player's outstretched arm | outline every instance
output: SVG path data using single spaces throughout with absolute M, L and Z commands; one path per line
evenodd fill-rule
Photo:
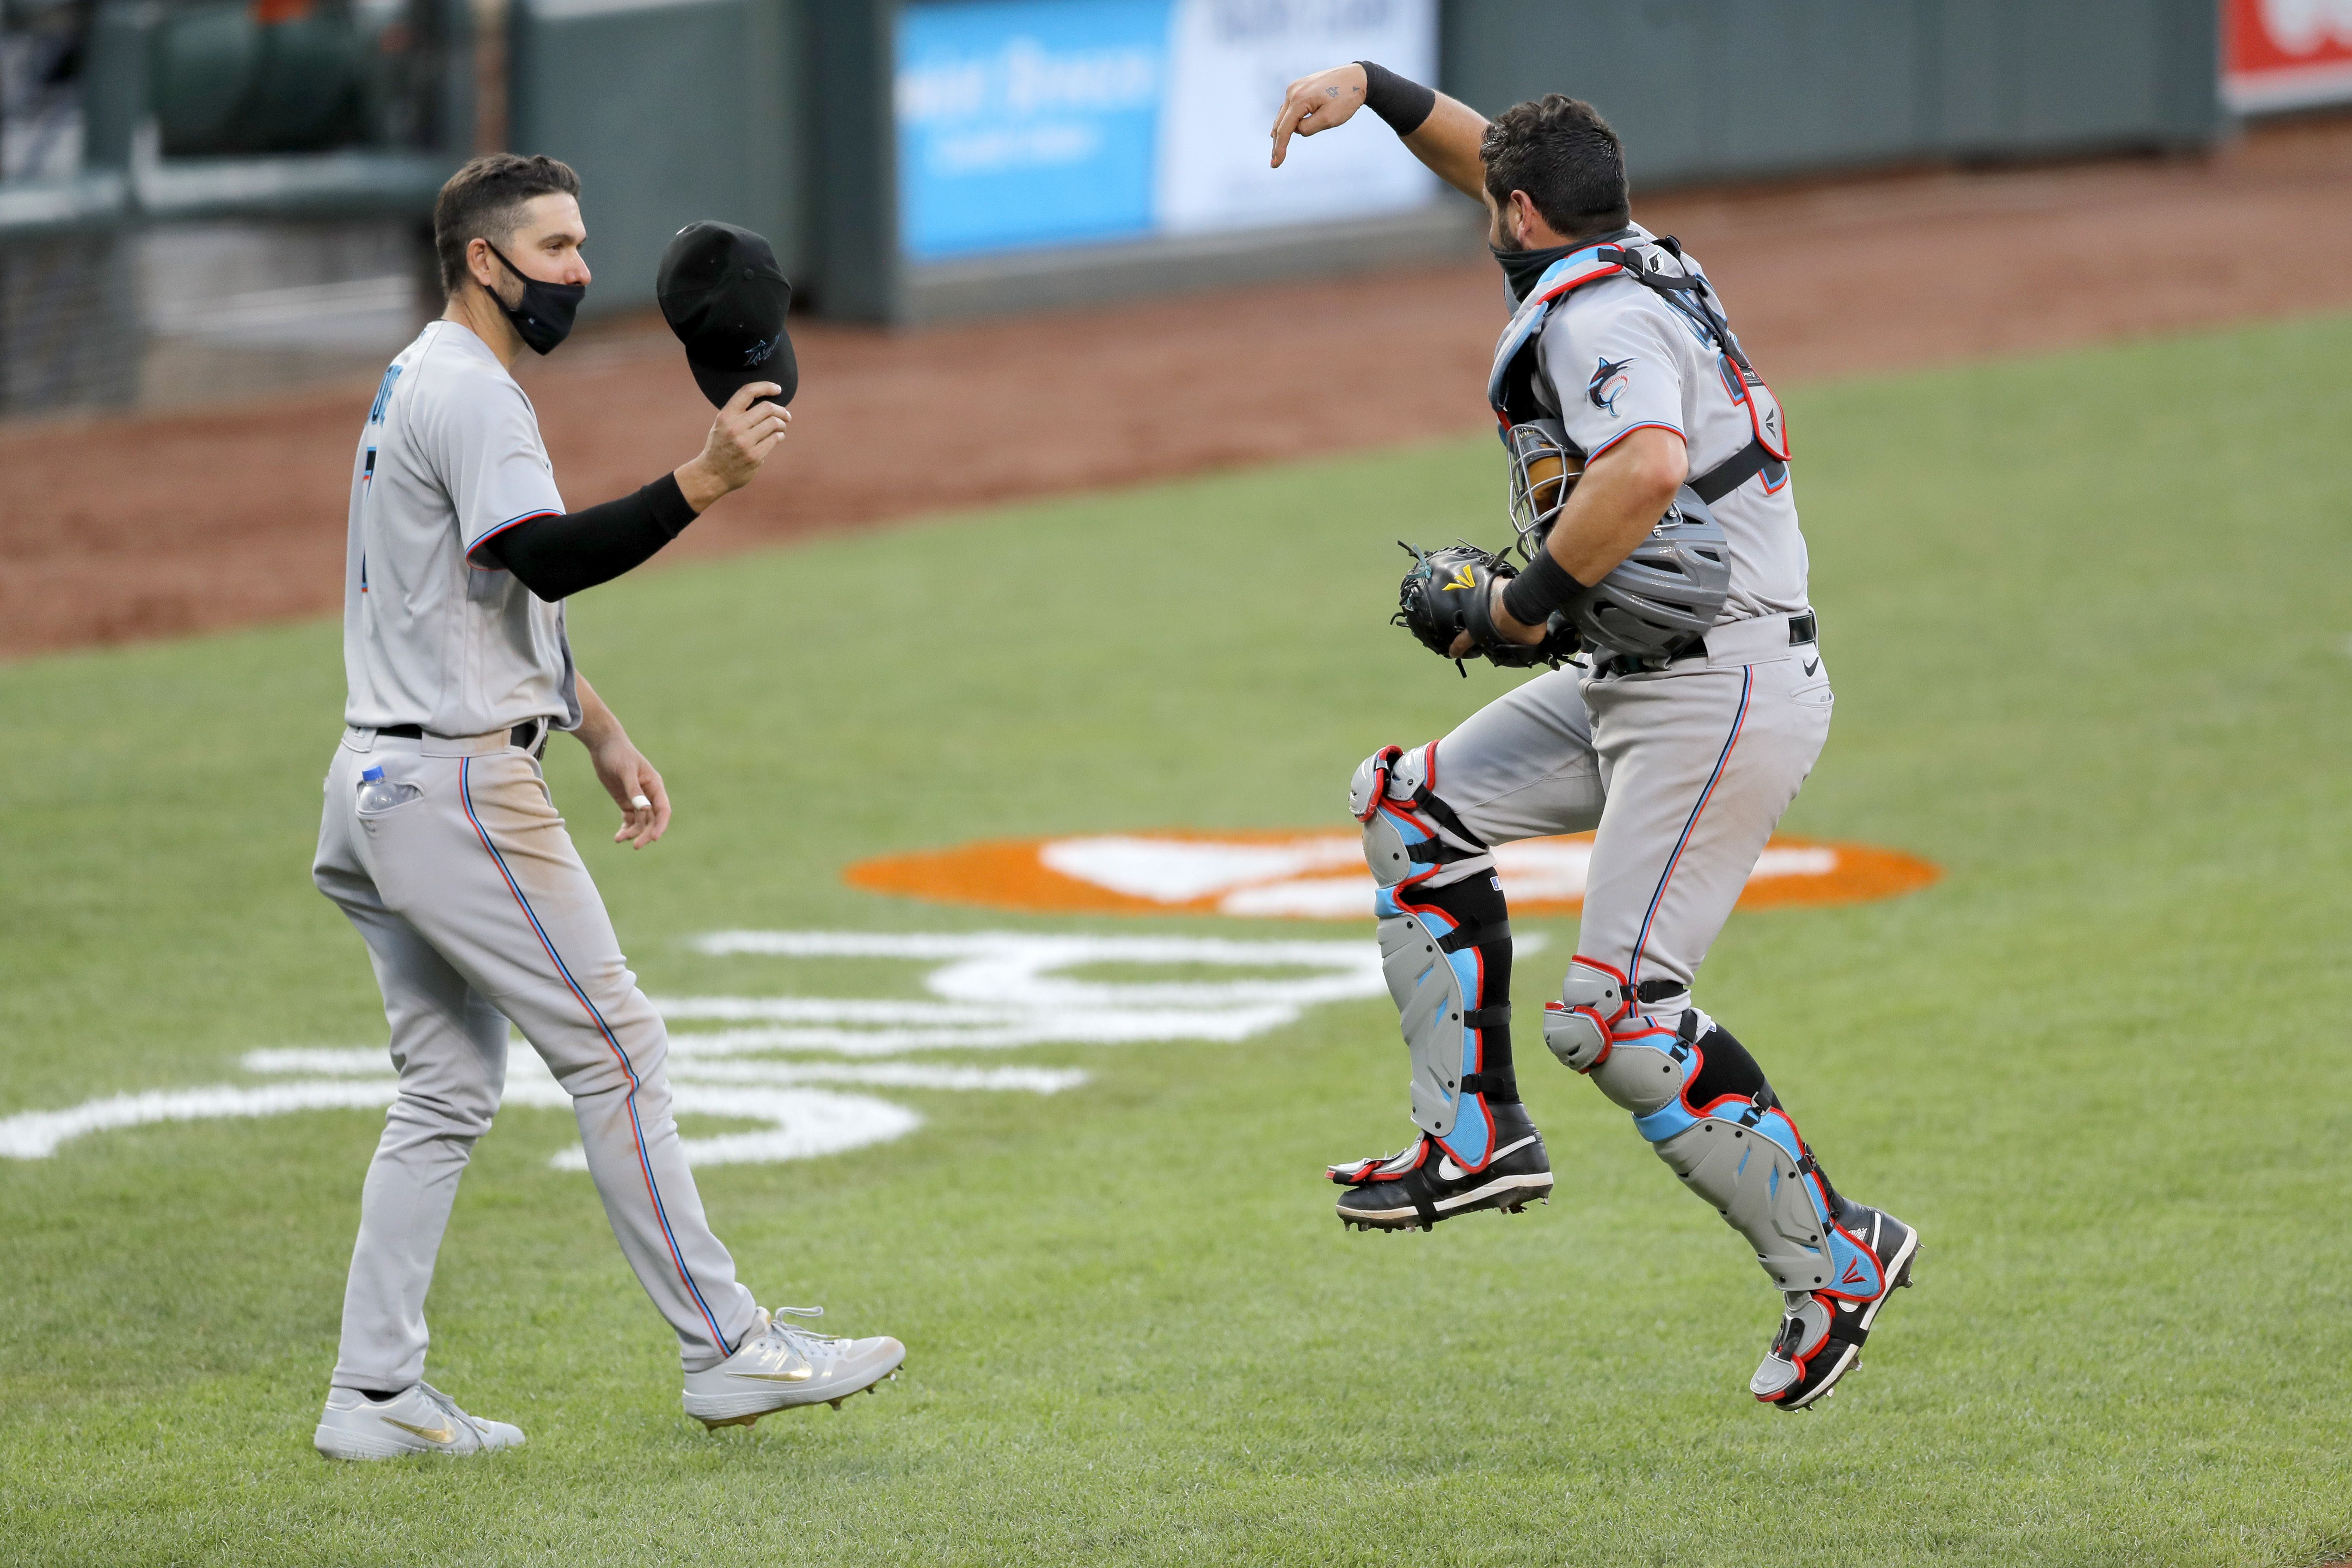
M 574 735 L 588 751 L 598 777 L 624 813 L 624 823 L 614 836 L 614 843 L 628 842 L 639 849 L 659 839 L 671 821 L 671 808 L 661 776 L 632 743 L 620 722 L 583 676 L 575 672 L 576 689 L 583 719 Z
M 536 595 L 551 604 L 619 576 L 657 553 L 715 500 L 749 481 L 782 439 L 790 413 L 759 399 L 781 390 L 773 384 L 755 383 L 740 389 L 716 418 L 701 455 L 635 492 L 571 513 L 536 515 L 494 532 L 474 546 L 478 565 L 491 560 L 510 572 Z
M 1366 62 L 1351 62 L 1292 81 L 1273 128 L 1271 167 L 1282 166 L 1292 136 L 1313 136 L 1345 123 L 1359 109 L 1369 106 L 1395 130 L 1409 150 L 1450 185 L 1476 200 L 1483 197 L 1484 167 L 1479 150 L 1488 121 L 1465 104 Z

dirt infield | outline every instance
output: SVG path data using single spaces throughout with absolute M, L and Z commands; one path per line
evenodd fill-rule
M 1486 423 L 1481 387 L 1503 297 L 1495 268 L 1476 259 L 1444 268 L 1273 286 L 895 334 L 812 323 L 795 326 L 803 378 L 793 437 L 776 470 L 698 523 L 671 553 L 697 556 L 896 516 L 1444 435 Z M 2352 119 L 2261 130 L 2209 159 L 2124 161 L 1991 172 L 1946 171 L 1640 202 L 1636 215 L 1706 258 L 1759 364 L 1779 382 L 2038 350 L 2238 320 L 2352 308 Z M 331 611 L 338 605 L 351 447 L 373 378 L 203 413 L 21 425 L 0 433 L 0 657 L 215 628 Z M 620 324 L 524 370 L 566 497 L 582 505 L 639 485 L 696 451 L 709 416 L 667 335 L 656 321 Z

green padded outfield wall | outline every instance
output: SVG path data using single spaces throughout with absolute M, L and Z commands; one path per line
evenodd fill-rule
M 2219 19 L 2214 0 L 1440 0 L 1441 86 L 1486 112 L 1554 89 L 1594 100 L 1625 135 L 1636 181 L 1655 186 L 1951 159 L 2014 157 L 2210 145 L 2226 127 L 2218 85 Z M 815 305 L 825 313 L 875 320 L 905 319 L 907 269 L 897 251 L 888 47 L 898 0 L 806 0 L 821 121 L 799 143 L 815 161 L 798 190 L 807 194 Z M 1230 0 L 1239 25 L 1274 0 Z M 1091 265 L 1083 247 L 1073 248 L 1070 266 Z
M 593 280 L 583 313 L 604 313 L 652 304 L 659 257 L 677 227 L 701 218 L 736 223 L 769 237 L 788 276 L 798 279 L 807 258 L 803 184 L 810 176 L 804 6 L 826 0 L 515 0 L 509 15 L 509 148 L 561 157 L 580 174 Z
M 1442 86 L 1485 111 L 1554 89 L 1592 99 L 1626 136 L 1634 178 L 1650 186 L 1954 158 L 2006 157 L 2210 144 L 2225 126 L 2218 86 L 2218 11 L 2212 0 L 1441 0 Z M 878 321 L 905 317 L 905 270 L 897 248 L 890 58 L 897 0 L 514 0 L 509 24 L 510 147 L 563 156 L 583 173 L 596 279 L 589 308 L 604 311 L 650 303 L 655 265 L 671 232 L 696 217 L 721 217 L 769 234 L 788 273 L 823 313 Z M 1266 0 L 1231 0 L 1240 13 Z
M 1446 0 L 1443 26 L 1445 89 L 1485 112 L 1555 89 L 1592 100 L 1625 137 L 1633 177 L 1651 184 L 1857 166 L 1917 158 L 2021 155 L 2137 147 L 2184 147 L 2211 142 L 2223 125 L 2218 86 L 2218 12 L 2211 0 Z

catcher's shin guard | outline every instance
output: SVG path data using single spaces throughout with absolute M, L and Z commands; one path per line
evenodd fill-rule
M 1487 850 L 1433 794 L 1427 784 L 1434 745 L 1409 756 L 1392 746 L 1367 760 L 1351 784 L 1350 807 L 1364 826 L 1364 848 L 1379 889 L 1375 903 L 1384 973 L 1399 1013 L 1412 1067 L 1410 1093 L 1412 1119 L 1462 1168 L 1476 1173 L 1495 1155 L 1496 1137 L 1488 1104 L 1518 1101 L 1508 1033 L 1511 941 L 1506 904 Z M 1342 1167 L 1333 1167 L 1335 1180 L 1349 1180 Z
M 1633 1012 L 1625 978 L 1609 966 L 1580 957 L 1572 961 L 1559 1003 L 1546 1005 L 1546 1044 L 1568 1065 L 1591 1079 L 1607 1097 L 1633 1114 L 1636 1128 L 1674 1171 L 1749 1242 L 1765 1270 L 1780 1289 L 1861 1301 L 1876 1300 L 1886 1289 L 1881 1259 L 1838 1222 L 1842 1203 L 1750 1055 L 1734 1037 L 1694 1008 L 1685 1008 L 1675 1028 Z

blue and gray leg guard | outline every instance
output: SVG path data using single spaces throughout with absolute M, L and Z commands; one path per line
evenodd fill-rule
M 1518 1101 L 1508 1033 L 1511 941 L 1507 910 L 1490 851 L 1426 785 L 1434 744 L 1410 754 L 1387 747 L 1360 766 L 1350 785 L 1350 810 L 1363 826 L 1364 853 L 1379 888 L 1374 903 L 1384 970 L 1411 1059 L 1410 1105 L 1412 1121 L 1467 1171 L 1480 1170 L 1495 1152 L 1495 1129 L 1487 1105 Z
M 1836 1223 L 1840 1203 L 1790 1118 L 1780 1105 L 1753 1058 L 1735 1038 L 1695 1008 L 1684 1008 L 1675 1028 L 1633 1012 L 1625 977 L 1608 965 L 1580 956 L 1571 962 L 1559 1003 L 1546 1005 L 1545 1042 L 1565 1064 L 1590 1078 L 1610 1100 L 1633 1113 L 1635 1127 L 1673 1170 L 1749 1242 L 1769 1277 L 1783 1290 L 1870 1301 L 1885 1292 L 1880 1262 L 1871 1249 Z

